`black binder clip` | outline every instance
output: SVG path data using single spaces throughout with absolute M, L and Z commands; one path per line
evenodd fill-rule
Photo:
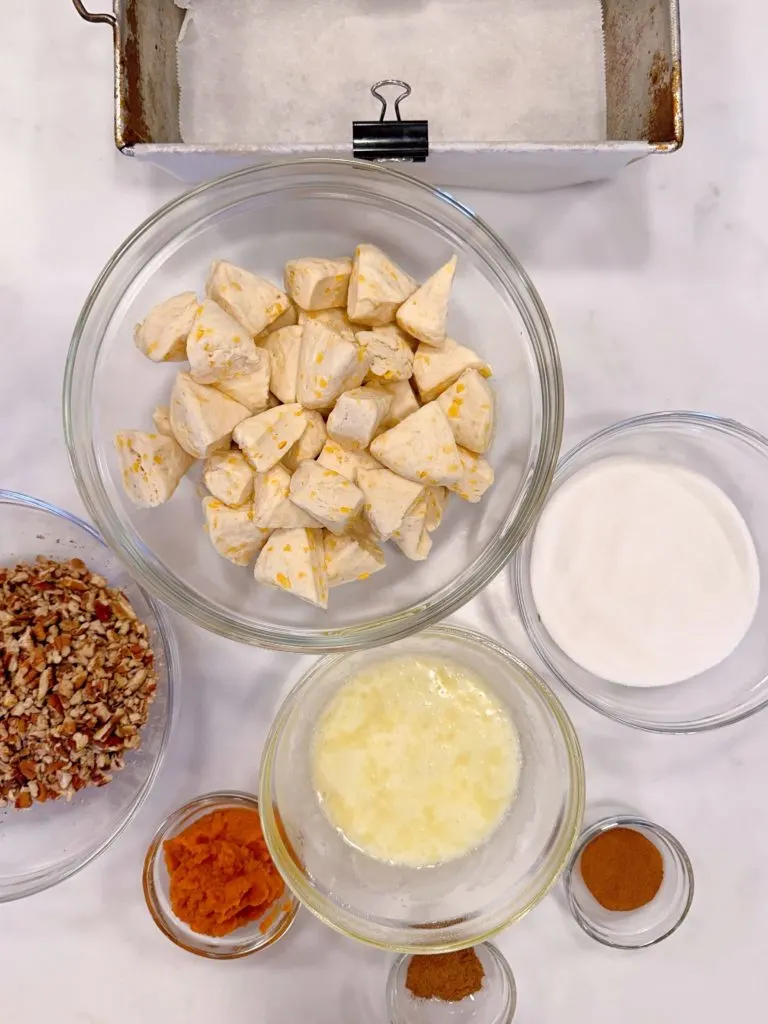
M 369 160 L 393 160 L 417 162 L 424 162 L 429 153 L 428 120 L 401 120 L 400 103 L 411 94 L 411 88 L 406 82 L 398 80 L 382 80 L 371 86 L 371 93 L 380 102 L 382 109 L 379 121 L 353 121 L 353 154 L 355 158 Z M 388 102 L 379 90 L 389 86 L 399 87 L 401 91 L 394 101 L 395 120 L 386 120 Z

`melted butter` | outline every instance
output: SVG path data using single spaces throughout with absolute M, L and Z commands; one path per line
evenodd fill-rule
M 456 662 L 410 657 L 382 661 L 349 678 L 329 703 L 316 726 L 312 754 L 314 783 L 325 814 L 347 841 L 379 860 L 415 866 L 425 866 L 457 858 L 484 842 L 498 826 L 515 796 L 520 770 L 519 740 L 507 711 L 478 676 Z

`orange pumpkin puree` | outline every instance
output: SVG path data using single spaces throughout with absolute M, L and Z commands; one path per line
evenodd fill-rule
M 258 813 L 250 809 L 228 808 L 207 813 L 163 845 L 165 862 L 170 878 L 170 899 L 173 913 L 195 932 L 220 938 L 261 917 L 284 892 L 284 884 L 271 859 L 264 840 Z

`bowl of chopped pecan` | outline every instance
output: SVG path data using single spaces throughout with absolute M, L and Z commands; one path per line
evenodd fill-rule
M 79 871 L 112 843 L 143 803 L 160 768 L 171 726 L 179 656 L 165 613 L 132 581 L 92 527 L 68 513 L 28 496 L 0 490 L 0 835 L 0 903 L 46 889 Z

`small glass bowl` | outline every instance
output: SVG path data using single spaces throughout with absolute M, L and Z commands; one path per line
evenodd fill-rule
M 573 661 L 557 644 L 539 617 L 531 583 L 531 562 L 535 530 L 528 535 L 513 561 L 514 588 L 523 625 L 533 646 L 552 674 L 572 693 L 591 708 L 622 724 L 649 731 L 665 733 L 706 731 L 739 721 L 768 705 L 768 633 L 763 626 L 768 615 L 768 439 L 736 422 L 693 412 L 652 413 L 615 424 L 580 443 L 559 462 L 549 499 L 574 474 L 605 457 L 632 455 L 656 459 L 702 474 L 729 496 L 749 528 L 757 553 L 762 584 L 757 611 L 746 635 L 730 655 L 710 669 L 682 682 L 660 687 L 622 686 L 597 676 Z
M 188 952 L 211 959 L 228 960 L 241 958 L 272 945 L 284 935 L 295 919 L 300 905 L 287 888 L 278 901 L 259 919 L 224 937 L 211 937 L 195 932 L 176 917 L 171 908 L 169 894 L 169 878 L 163 854 L 163 843 L 178 834 L 195 821 L 213 811 L 231 808 L 239 808 L 260 812 L 257 797 L 239 791 L 221 791 L 197 797 L 166 818 L 152 839 L 145 858 L 143 872 L 143 890 L 148 909 L 159 929 L 175 944 Z
M 261 765 L 260 800 L 265 839 L 278 870 L 301 902 L 327 924 L 346 935 L 382 948 L 407 953 L 447 952 L 478 944 L 526 914 L 550 891 L 566 865 L 581 828 L 584 802 L 583 762 L 577 736 L 562 706 L 539 677 L 507 650 L 481 634 L 455 626 L 442 625 L 402 640 L 394 647 L 327 657 L 313 666 L 279 709 L 266 741 Z M 379 861 L 346 841 L 324 814 L 313 783 L 311 759 L 312 739 L 316 723 L 333 696 L 354 673 L 394 656 L 441 657 L 474 670 L 508 710 L 517 731 L 522 756 L 518 791 L 505 818 L 486 841 L 461 857 L 423 869 Z
M 514 1019 L 517 1002 L 517 992 L 514 976 L 508 963 L 495 945 L 487 942 L 474 947 L 485 973 L 482 988 L 475 994 L 455 1003 L 434 999 L 419 999 L 414 997 L 406 986 L 406 977 L 411 955 L 402 955 L 395 960 L 388 978 L 386 996 L 390 1024 L 443 1024 L 446 1020 L 456 1024 L 508 1024 Z
M 639 949 L 657 944 L 677 931 L 689 912 L 694 895 L 694 880 L 692 864 L 680 842 L 664 828 L 648 820 L 631 815 L 615 815 L 597 821 L 582 833 L 563 876 L 563 881 L 570 909 L 576 921 L 587 934 L 600 943 L 618 949 Z M 660 890 L 651 902 L 635 911 L 625 912 L 608 911 L 599 904 L 587 889 L 580 872 L 580 858 L 585 848 L 596 836 L 616 828 L 635 829 L 655 845 L 663 857 L 664 877 Z
M 36 803 L 28 809 L 0 808 L 0 903 L 17 899 L 45 890 L 80 871 L 113 843 L 144 803 L 161 767 L 173 722 L 176 690 L 180 674 L 179 658 L 174 635 L 165 612 L 129 576 L 92 526 L 67 512 L 35 498 L 0 489 L 0 567 L 33 561 L 40 554 L 62 562 L 76 557 L 126 594 L 140 620 L 147 624 L 158 678 L 156 694 L 141 734 L 141 747 L 126 754 L 125 765 L 105 787 L 87 787 L 77 792 L 69 802 L 61 800 Z

